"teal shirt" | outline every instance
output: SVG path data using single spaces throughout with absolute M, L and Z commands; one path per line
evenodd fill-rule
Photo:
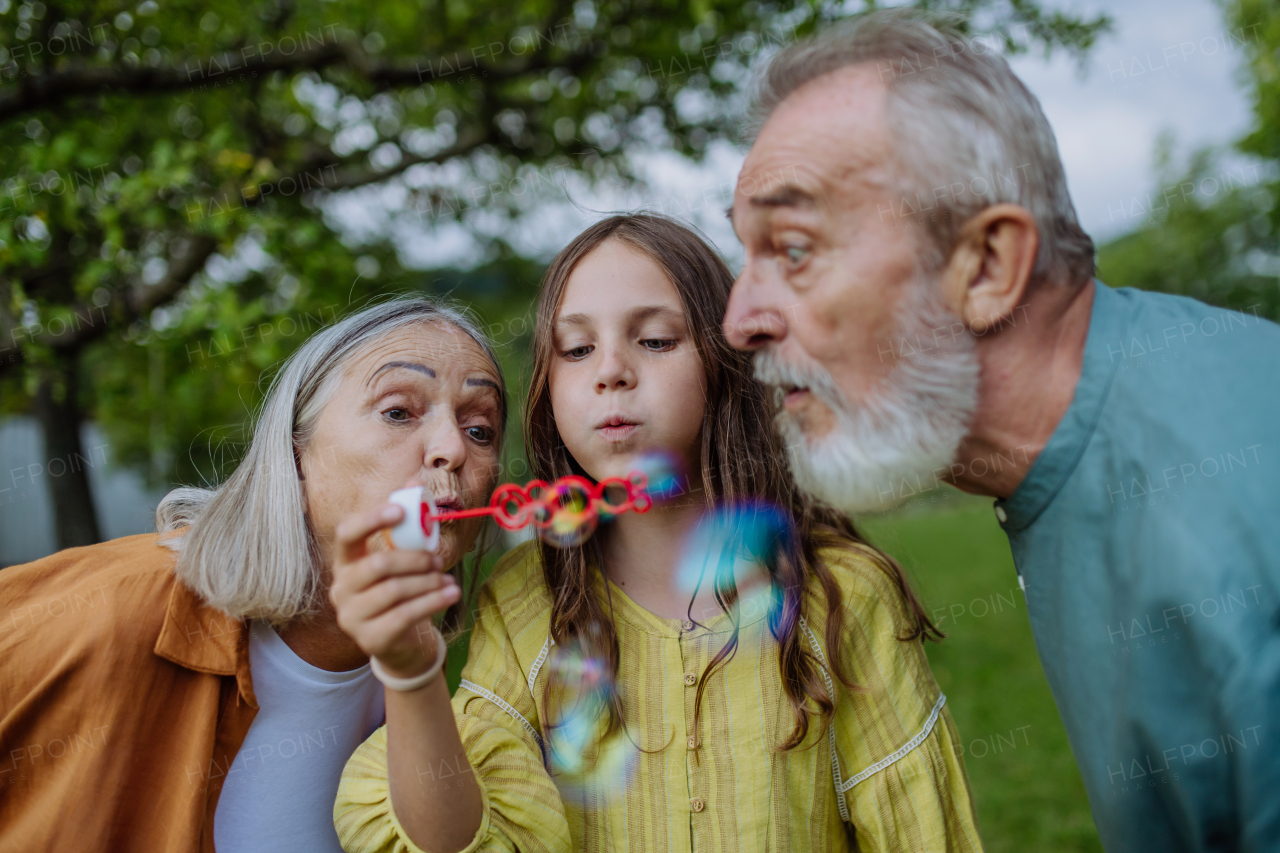
M 1280 851 L 1280 326 L 1251 315 L 1215 308 L 1191 299 L 1128 289 L 1113 290 L 1098 282 L 1081 375 L 1072 404 L 1015 494 L 996 503 L 996 513 L 1010 539 L 1040 657 L 1086 785 L 1097 828 L 1108 853 L 1200 851 Z

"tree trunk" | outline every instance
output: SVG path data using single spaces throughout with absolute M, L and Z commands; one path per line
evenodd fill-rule
M 37 460 L 48 483 L 55 521 L 57 549 L 93 544 L 101 540 L 95 509 L 92 501 L 86 469 L 106 462 L 103 447 L 86 453 L 81 440 L 81 429 L 84 417 L 79 405 L 77 376 L 78 355 L 72 354 L 61 359 L 61 364 L 43 374 L 37 390 L 34 407 L 44 440 L 44 459 Z

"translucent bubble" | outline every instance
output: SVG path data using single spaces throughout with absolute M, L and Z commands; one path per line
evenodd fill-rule
M 660 502 L 672 499 L 686 492 L 688 487 L 688 480 L 683 461 L 675 454 L 666 450 L 651 450 L 638 455 L 631 466 L 632 470 L 645 474 L 648 480 L 646 490 L 655 502 Z
M 569 547 L 583 543 L 593 534 L 597 526 L 597 512 L 592 506 L 591 496 L 586 486 L 575 481 L 560 481 L 549 486 L 541 507 L 537 512 L 536 527 L 538 534 L 543 540 L 557 547 Z
M 692 596 L 701 588 L 711 588 L 718 578 L 736 577 L 740 589 L 755 575 L 760 579 L 779 548 L 787 544 L 792 533 L 790 515 L 776 505 L 763 500 L 751 500 L 718 506 L 704 513 L 682 549 L 677 567 L 676 578 L 679 590 Z
M 583 654 L 580 646 L 574 645 L 557 651 L 550 662 L 552 693 L 556 709 L 555 720 L 547 729 L 548 764 L 561 794 L 573 798 L 607 796 L 624 792 L 638 763 L 639 749 L 620 725 L 610 732 L 610 708 L 616 693 L 614 681 L 603 658 Z

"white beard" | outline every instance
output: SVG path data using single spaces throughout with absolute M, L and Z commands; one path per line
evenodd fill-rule
M 806 387 L 833 411 L 837 423 L 825 437 L 807 438 L 797 417 L 780 408 L 774 420 L 786 445 L 790 468 L 800 490 L 847 513 L 886 510 L 918 491 L 938 484 L 938 472 L 952 463 L 969 427 L 978 402 L 979 366 L 974 337 L 966 330 L 953 338 L 951 331 L 960 322 L 941 301 L 935 281 L 917 280 L 914 293 L 900 311 L 894 349 L 904 351 L 876 393 L 856 405 L 848 401 L 826 369 L 810 359 L 806 364 L 785 364 L 772 349 L 760 351 L 755 358 L 755 378 L 779 391 L 785 386 Z

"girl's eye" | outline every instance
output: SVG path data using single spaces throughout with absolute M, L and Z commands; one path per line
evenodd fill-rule
M 793 265 L 798 265 L 806 259 L 809 250 L 796 246 L 790 246 L 784 250 L 787 260 Z
M 565 353 L 565 357 L 576 360 L 584 358 L 594 349 L 588 345 L 584 345 L 569 349 Z
M 383 414 L 393 421 L 405 421 L 409 419 L 409 413 L 407 409 L 401 408 L 390 408 L 392 409 L 385 410 Z
M 493 440 L 493 432 L 489 428 L 480 426 L 472 426 L 465 429 L 468 436 L 478 443 L 487 444 Z
M 661 352 L 673 348 L 676 342 L 674 339 L 646 339 L 641 342 L 646 349 L 655 352 Z

